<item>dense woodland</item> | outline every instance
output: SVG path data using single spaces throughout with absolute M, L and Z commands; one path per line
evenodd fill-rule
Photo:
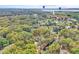
M 32 10 L 31 12 L 30 10 L 27 11 L 28 13 L 26 13 L 26 10 L 20 14 L 18 14 L 20 12 L 18 11 L 18 13 L 16 13 L 17 11 L 12 13 L 12 14 L 8 14 L 8 13 L 11 13 L 13 11 L 7 12 L 7 15 L 5 15 L 6 13 L 4 13 L 4 15 L 3 14 L 1 15 L 1 13 L 0 14 L 1 16 L 0 16 L 0 52 L 1 54 L 78 54 L 79 53 L 79 13 L 78 12 L 57 12 L 53 15 L 53 13 L 52 12 L 43 12 L 44 11 L 38 10 L 39 11 L 35 10 L 34 11 Z M 28 11 L 30 11 L 29 13 Z M 15 13 L 14 15 L 13 13 Z M 23 14 L 24 13 L 24 14 Z

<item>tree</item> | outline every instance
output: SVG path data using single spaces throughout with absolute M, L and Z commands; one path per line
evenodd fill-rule
M 12 31 L 14 32 L 8 34 L 7 37 L 9 39 L 15 42 L 19 40 L 25 40 L 31 38 L 32 38 L 32 34 L 28 32 L 23 31 L 21 32 L 16 32 Z
M 48 47 L 49 53 L 59 53 L 60 48 L 60 44 L 56 42 L 54 43 Z
M 10 31 L 11 30 L 7 27 L 1 27 L 0 32 L 0 36 L 4 38 L 6 38 L 7 35 Z
M 9 45 L 9 40 L 5 39 L 7 38 L 1 38 L 0 36 L 0 49 L 2 49 L 7 46 Z
M 79 54 L 79 48 L 71 48 L 70 52 L 74 54 Z
M 60 40 L 60 44 L 68 44 L 73 41 L 73 40 L 69 38 L 64 38 L 66 39 L 62 39 Z
M 46 27 L 40 27 L 34 30 L 33 31 L 33 35 L 35 36 L 39 35 L 37 36 L 44 35 L 49 32 L 49 29 Z
M 26 44 L 25 45 L 24 41 L 20 41 L 18 42 L 14 43 L 16 44 L 12 44 L 9 46 L 5 47 L 2 51 L 3 54 L 33 54 L 37 53 L 36 47 L 35 44 L 28 44 L 30 43 Z
M 1 17 L 0 22 L 0 26 L 4 27 L 8 27 L 6 26 L 10 25 L 10 20 L 9 22 L 8 17 Z
M 70 49 L 71 46 L 70 45 L 71 42 L 72 44 L 73 40 L 69 38 L 65 38 L 63 39 L 62 39 L 58 42 L 60 43 L 62 47 L 60 48 L 65 49 Z
M 73 41 L 69 43 L 69 49 L 70 53 L 77 54 L 79 53 L 79 41 Z
M 60 36 L 64 36 L 66 38 L 70 38 L 76 41 L 78 41 L 79 39 L 78 40 L 79 36 L 79 30 L 75 29 L 64 29 L 60 31 L 59 34 Z

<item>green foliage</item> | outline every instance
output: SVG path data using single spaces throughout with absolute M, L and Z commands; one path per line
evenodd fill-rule
M 79 48 L 71 48 L 70 52 L 74 54 L 79 54 Z
M 49 53 L 59 53 L 60 45 L 61 44 L 54 42 L 56 43 L 54 43 L 48 47 Z
M 9 23 L 10 21 L 9 22 L 8 17 L 0 17 L 0 26 L 7 27 L 9 25 L 11 24 Z
M 79 53 L 79 27 L 78 29 L 79 25 L 79 20 L 77 20 L 79 17 L 78 13 L 79 15 L 79 13 L 67 12 L 69 13 L 61 12 L 62 13 L 58 12 L 54 15 L 53 16 L 51 12 L 44 12 L 44 13 L 41 11 L 42 12 L 34 10 L 33 11 L 32 13 L 31 11 L 26 13 L 28 15 L 25 15 L 25 11 L 23 16 L 23 14 L 21 15 L 0 17 L 0 47 L 4 48 L 5 49 L 1 49 L 1 52 L 5 54 L 5 53 L 8 54 L 32 54 L 41 53 L 39 52 L 47 54 L 48 53 L 60 53 L 61 46 L 62 47 L 66 47 L 67 50 L 71 53 Z M 52 41 L 53 40 L 55 40 L 54 43 L 49 44 L 46 48 L 46 45 Z M 47 50 L 41 49 L 45 47 L 46 49 Z M 69 25 L 69 29 L 68 27 Z
M 4 37 L 5 39 L 7 35 L 10 31 L 8 27 L 3 28 L 5 27 L 1 27 L 0 32 L 0 36 Z
M 36 35 L 34 36 L 39 35 L 44 35 L 49 32 L 49 29 L 46 27 L 40 27 L 38 28 L 33 31 L 33 35 Z
M 8 39 L 12 39 L 13 41 L 24 40 L 28 39 L 32 37 L 32 34 L 28 32 L 23 31 L 21 32 L 13 32 L 8 34 L 7 37 Z
M 8 40 L 4 38 L 0 38 L 0 46 L 2 46 L 2 48 L 8 46 L 9 44 L 9 40 Z
M 75 29 L 64 29 L 59 32 L 60 35 L 65 37 L 66 38 L 70 38 L 74 40 L 79 40 L 78 37 L 79 39 L 79 30 Z
M 33 54 L 37 53 L 36 47 L 35 44 L 31 44 L 27 43 L 29 44 L 24 44 L 24 42 L 22 41 L 18 41 L 20 42 L 16 42 L 16 43 L 4 48 L 2 52 L 4 54 Z
M 66 39 L 62 39 L 60 40 L 60 44 L 71 44 L 69 43 L 73 42 L 73 40 L 69 38 L 64 38 Z

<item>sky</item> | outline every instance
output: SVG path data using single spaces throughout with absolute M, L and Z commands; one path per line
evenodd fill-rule
M 20 5 L 18 4 L 23 5 L 79 5 L 79 0 L 0 0 L 0 5 Z
M 39 6 L 40 8 L 42 7 L 40 5 L 53 5 L 53 7 L 58 7 L 58 6 L 61 6 L 66 8 L 68 8 L 68 7 L 75 7 L 75 8 L 79 8 L 79 0 L 0 0 L 0 8 L 4 8 L 5 6 L 6 8 L 13 7 L 14 8 L 14 7 L 17 8 L 17 7 L 20 8 L 20 7 L 24 7 L 25 9 L 26 5 L 27 5 L 27 9 L 28 7 L 31 8 L 34 7 L 34 8 L 37 8 Z M 51 8 L 51 6 L 49 6 Z M 17 6 L 20 5 L 20 6 Z M 5 5 L 3 6 L 3 5 Z M 10 5 L 12 5 L 10 6 Z M 29 5 L 31 5 L 29 6 Z M 6 5 L 7 5 L 7 6 Z M 47 6 L 48 7 L 48 6 Z
M 0 8 L 42 8 L 42 6 L 45 6 L 45 8 L 60 8 L 58 7 L 65 8 L 79 8 L 79 5 L 0 5 Z

